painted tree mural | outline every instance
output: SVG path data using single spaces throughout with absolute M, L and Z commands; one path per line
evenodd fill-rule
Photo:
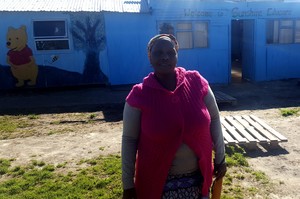
M 79 15 L 78 14 L 71 16 L 72 26 L 71 32 L 73 36 L 75 49 L 84 50 L 86 55 L 83 72 L 83 83 L 108 83 L 108 79 L 106 75 L 102 71 L 100 65 L 100 59 L 99 57 L 100 51 L 104 49 L 106 45 L 105 32 L 104 17 L 102 13 L 93 14 L 89 13 Z

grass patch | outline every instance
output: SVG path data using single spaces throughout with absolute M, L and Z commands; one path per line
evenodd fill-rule
M 6 174 L 7 173 L 10 166 L 11 165 L 9 160 L 4 159 L 0 159 L 0 176 Z
M 245 152 L 242 148 L 235 146 L 227 146 L 226 149 L 226 159 L 228 167 L 228 170 L 224 179 L 223 180 L 223 186 L 221 198 L 224 199 L 235 199 L 254 198 L 257 194 L 264 196 L 268 195 L 267 190 L 269 190 L 272 185 L 269 179 L 263 172 L 254 170 L 250 167 L 246 157 L 245 156 Z
M 39 119 L 39 116 L 34 114 L 30 114 L 29 116 L 28 114 L 28 118 L 34 120 L 35 119 Z
M 99 147 L 100 152 L 101 151 L 104 151 L 105 149 L 105 147 L 101 146 L 103 147 Z
M 17 132 L 19 132 L 27 128 L 27 127 L 31 127 L 34 125 L 30 118 L 32 116 L 16 115 L 11 116 L 3 115 L 5 116 L 0 116 L 0 139 L 4 139 L 13 138 L 15 137 L 13 135 Z
M 30 164 L 19 166 L 11 166 L 14 160 L 0 159 L 0 198 L 18 199 L 29 198 L 73 198 L 77 199 L 86 198 L 97 198 L 106 199 L 121 198 L 122 193 L 121 180 L 121 164 L 120 156 L 107 156 L 86 160 L 82 160 L 77 163 L 77 170 L 69 169 L 69 163 L 65 162 L 57 165 L 48 164 L 42 161 L 32 160 Z M 262 172 L 253 170 L 247 161 L 244 150 L 238 147 L 226 147 L 226 158 L 228 165 L 228 171 L 224 179 L 222 198 L 254 198 L 255 195 L 267 196 L 270 185 L 270 181 L 266 175 Z M 85 125 L 91 122 L 101 122 L 101 118 L 97 120 L 98 114 L 94 113 L 79 114 L 57 115 L 49 120 L 43 120 L 43 115 L 11 116 L 0 116 L 0 139 L 7 138 L 13 138 L 14 134 L 23 135 L 17 137 L 29 136 L 33 134 L 37 134 L 44 124 L 50 124 L 51 128 L 45 130 L 48 135 L 53 134 L 71 132 L 70 124 L 74 127 Z M 99 151 L 104 151 L 106 147 L 99 147 Z M 29 130 L 32 128 L 25 128 L 34 126 L 37 130 Z
M 0 118 L 0 132 L 2 133 L 9 132 L 7 133 L 15 131 L 18 127 L 19 125 L 15 120 L 8 116 L 4 116 Z
M 17 115 L 0 115 L 0 140 L 4 139 L 23 138 L 33 136 L 44 136 L 58 134 L 63 134 L 73 132 L 80 132 L 80 129 L 90 128 L 93 124 L 97 123 L 101 124 L 106 122 L 103 114 L 100 110 L 100 112 L 71 113 L 47 114 L 39 114 Z
M 97 115 L 94 113 L 93 113 L 89 115 L 89 119 L 95 119 Z
M 20 199 L 21 198 L 75 198 L 82 199 L 89 198 L 114 199 L 121 198 L 122 194 L 121 179 L 121 157 L 117 155 L 101 156 L 97 158 L 82 160 L 77 163 L 78 169 L 68 170 L 68 162 L 56 165 L 48 164 L 42 161 L 32 160 L 31 163 L 25 166 L 19 166 L 11 167 L 12 160 L 0 159 L 0 169 L 4 178 L 0 183 L 0 198 Z M 223 182 L 222 199 L 253 198 L 257 195 L 267 196 L 271 186 L 269 179 L 263 172 L 253 170 L 249 165 L 242 149 L 238 147 L 226 147 L 226 159 L 228 163 L 228 171 Z
M 97 158 L 82 160 L 77 163 L 78 168 L 74 171 L 68 170 L 68 162 L 56 165 L 47 164 L 42 161 L 32 160 L 31 163 L 25 166 L 19 166 L 11 167 L 12 160 L 0 159 L 0 170 L 1 174 L 4 178 L 0 183 L 0 198 L 8 198 L 12 199 L 27 198 L 76 198 L 80 199 L 91 198 L 99 198 L 108 199 L 121 198 L 122 193 L 121 180 L 121 157 L 117 155 L 113 156 L 101 156 Z M 245 156 L 242 148 L 229 146 L 231 147 L 226 147 L 226 158 L 228 165 L 228 171 L 223 182 L 223 192 L 221 198 L 223 199 L 252 198 L 257 195 L 267 196 L 271 186 L 270 180 L 263 172 L 253 170 L 249 165 Z
M 16 167 L 10 168 L 10 161 L 6 160 L 2 161 L 6 171 L 5 173 L 6 179 L 0 183 L 0 198 L 8 198 L 12 199 L 27 198 L 75 198 L 79 199 L 92 198 L 101 198 L 106 199 L 121 198 L 122 193 L 121 182 L 121 169 L 120 156 L 109 156 L 105 157 L 100 157 L 90 160 L 83 160 L 78 164 L 86 164 L 86 166 L 74 172 L 69 172 L 65 174 L 61 174 L 60 170 L 64 167 L 61 165 L 56 167 L 53 165 L 45 164 L 38 161 L 32 161 L 32 163 L 24 167 Z
M 263 184 L 267 184 L 269 183 L 269 179 L 266 175 L 266 174 L 260 171 L 253 171 L 252 173 L 255 177 L 256 180 L 262 182 Z
M 300 110 L 299 108 L 289 108 L 291 109 L 287 108 L 285 109 L 280 109 L 280 111 L 281 115 L 285 117 L 294 115 L 298 115 L 298 114 Z

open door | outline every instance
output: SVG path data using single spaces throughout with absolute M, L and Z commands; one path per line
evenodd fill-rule
M 246 80 L 251 81 L 255 79 L 254 77 L 255 73 L 254 72 L 255 64 L 254 59 L 255 61 L 254 47 L 255 49 L 254 42 L 254 20 L 243 20 L 243 32 L 242 47 L 243 45 L 242 52 L 242 66 L 243 64 L 242 71 L 242 79 Z
M 231 25 L 231 82 L 237 83 L 246 80 L 250 81 L 254 79 L 254 20 L 232 20 Z
M 231 82 L 236 83 L 241 82 L 242 80 L 242 48 L 243 28 L 243 21 L 241 20 L 232 20 L 231 23 Z

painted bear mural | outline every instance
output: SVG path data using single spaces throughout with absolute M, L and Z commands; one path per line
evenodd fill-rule
M 9 50 L 7 54 L 7 63 L 9 64 L 11 71 L 13 75 L 17 80 L 16 87 L 20 87 L 24 86 L 26 80 L 28 85 L 32 86 L 36 85 L 36 81 L 38 73 L 38 67 L 35 62 L 32 51 L 27 45 L 27 37 L 26 26 L 22 26 L 17 29 L 10 27 L 8 28 L 7 37 L 7 41 L 6 45 Z

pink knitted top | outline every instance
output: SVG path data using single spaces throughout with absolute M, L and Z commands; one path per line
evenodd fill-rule
M 138 198 L 147 199 L 160 199 L 162 194 L 164 185 L 173 159 L 176 152 L 183 142 L 189 146 L 197 155 L 199 168 L 204 178 L 202 189 L 202 195 L 207 195 L 212 182 L 212 175 L 213 171 L 212 160 L 212 141 L 210 133 L 210 116 L 203 100 L 208 91 L 208 82 L 196 71 L 186 71 L 184 68 L 176 67 L 177 85 L 175 91 L 168 91 L 160 85 L 152 73 L 145 77 L 143 83 L 135 85 L 129 94 L 126 99 L 128 104 L 141 110 L 141 130 L 139 139 L 136 166 L 135 183 Z

